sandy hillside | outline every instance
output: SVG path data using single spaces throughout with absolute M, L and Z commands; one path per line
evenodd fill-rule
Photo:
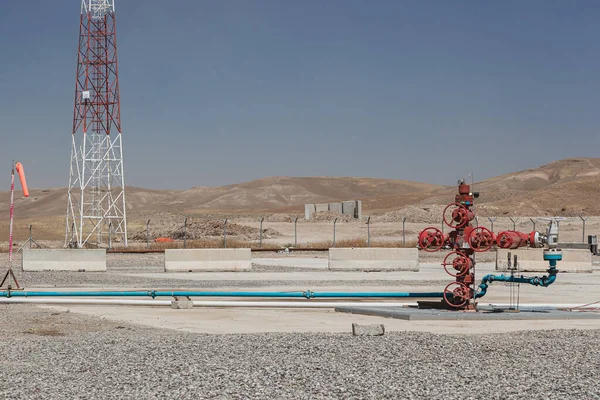
M 279 213 L 279 212 L 303 214 L 303 204 L 354 199 L 364 200 L 364 211 L 374 214 L 394 212 L 400 215 L 405 208 L 431 209 L 437 213 L 437 208 L 450 202 L 455 190 L 454 186 L 447 187 L 407 181 L 369 178 L 343 177 L 271 177 L 243 183 L 218 187 L 196 187 L 183 191 L 154 190 L 131 187 L 127 188 L 128 209 L 131 216 L 165 211 L 178 214 L 224 213 L 231 214 Z M 482 193 L 477 203 L 480 214 L 501 216 L 512 215 L 600 215 L 600 159 L 565 159 L 536 168 L 500 176 L 477 183 L 474 189 Z M 49 189 L 32 189 L 30 199 L 23 199 L 18 192 L 16 203 L 19 218 L 25 219 L 64 216 L 67 202 L 65 188 Z M 9 192 L 0 192 L 0 213 L 8 212 Z

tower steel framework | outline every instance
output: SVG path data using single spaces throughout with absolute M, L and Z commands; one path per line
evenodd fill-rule
M 72 143 L 66 224 L 65 245 L 81 248 L 87 243 L 104 244 L 107 234 L 127 245 L 127 230 L 124 174 L 117 53 L 115 8 L 114 0 L 82 0 L 81 6 L 80 27 L 72 135 Z

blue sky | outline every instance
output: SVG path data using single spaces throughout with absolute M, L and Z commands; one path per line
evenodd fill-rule
M 600 50 L 596 40 L 600 35 L 600 3 L 593 1 L 537 1 L 263 0 L 116 0 L 123 135 L 127 184 L 141 187 L 183 189 L 194 186 L 228 184 L 274 175 L 309 176 L 358 176 L 403 179 L 450 185 L 473 170 L 477 179 L 537 166 L 566 157 L 598 157 L 600 116 Z M 79 0 L 4 1 L 0 4 L 0 159 L 9 171 L 11 158 L 24 162 L 31 187 L 67 186 L 79 19 Z

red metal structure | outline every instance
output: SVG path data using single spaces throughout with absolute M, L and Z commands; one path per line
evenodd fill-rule
M 98 245 L 103 243 L 103 234 L 108 229 L 126 245 L 127 241 L 125 198 L 121 128 L 120 104 L 114 0 L 82 0 L 81 8 L 73 123 L 72 129 L 73 141 L 67 212 L 66 237 L 65 244 L 82 247 L 94 237 Z
M 535 247 L 542 247 L 543 243 L 547 242 L 547 238 L 538 232 L 525 233 L 514 231 L 508 231 L 500 232 L 497 236 L 487 228 L 473 226 L 472 221 L 476 218 L 473 210 L 474 200 L 480 196 L 477 192 L 472 193 L 470 185 L 461 180 L 458 187 L 458 192 L 453 202 L 444 209 L 443 216 L 444 224 L 453 229 L 449 234 L 444 234 L 439 228 L 429 227 L 420 232 L 418 238 L 419 248 L 425 251 L 432 252 L 444 249 L 452 250 L 444 259 L 442 264 L 446 272 L 456 280 L 447 285 L 444 291 L 444 299 L 446 304 L 454 308 L 467 310 L 475 308 L 476 289 L 475 284 L 475 253 L 489 250 L 495 245 L 500 248 L 513 249 L 526 246 Z

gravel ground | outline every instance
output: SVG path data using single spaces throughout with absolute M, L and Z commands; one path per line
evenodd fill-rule
M 125 325 L 71 313 L 60 313 L 25 305 L 0 306 L 5 323 L 0 326 L 0 353 L 3 363 L 0 373 L 0 397 L 15 399 L 287 399 L 462 399 L 600 399 L 600 331 L 541 331 L 494 335 L 439 335 L 427 333 L 389 333 L 380 337 L 354 337 L 349 334 L 273 334 L 205 335 Z

